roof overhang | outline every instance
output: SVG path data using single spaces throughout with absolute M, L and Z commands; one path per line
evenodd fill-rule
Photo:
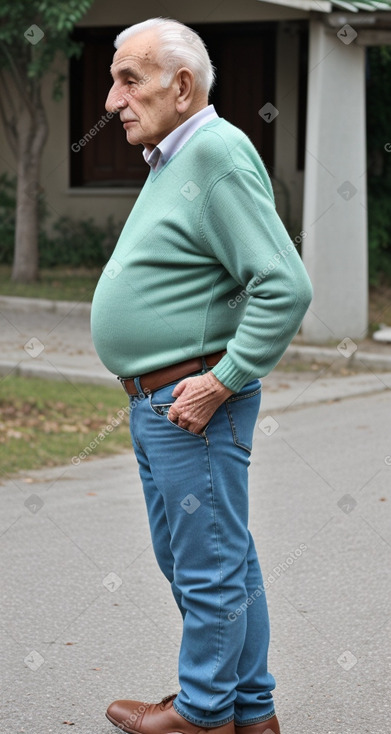
M 341 8 L 356 13 L 360 11 L 391 11 L 391 0 L 333 0 L 332 4 L 338 8 Z
M 315 11 L 329 13 L 332 9 L 332 2 L 329 2 L 329 0 L 266 0 L 269 4 L 275 4 L 294 8 L 300 10 L 307 11 Z M 257 0 L 260 2 L 264 2 L 265 0 Z
M 391 11 L 391 0 L 334 0 L 330 1 L 326 0 L 266 0 L 269 4 L 275 4 L 293 8 L 305 11 L 315 11 L 327 13 L 332 13 L 333 6 L 356 13 L 360 11 Z M 257 0 L 264 3 L 265 0 Z

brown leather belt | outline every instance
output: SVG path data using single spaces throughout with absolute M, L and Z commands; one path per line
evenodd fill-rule
M 194 372 L 203 370 L 204 366 L 203 359 L 207 366 L 211 368 L 215 366 L 226 353 L 226 349 L 210 354 L 203 357 L 197 357 L 172 365 L 145 374 L 140 377 L 140 385 L 144 393 L 149 393 L 159 388 L 174 382 Z M 132 377 L 126 378 L 118 377 L 124 389 L 129 396 L 137 396 L 139 392 Z

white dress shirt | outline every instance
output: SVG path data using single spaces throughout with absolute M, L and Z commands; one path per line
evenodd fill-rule
M 144 148 L 143 155 L 146 161 L 154 171 L 158 170 L 168 162 L 173 155 L 177 153 L 199 128 L 211 120 L 219 117 L 213 105 L 209 105 L 196 113 L 166 136 L 151 152 L 146 148 Z

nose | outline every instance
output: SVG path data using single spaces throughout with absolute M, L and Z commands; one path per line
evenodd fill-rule
M 106 100 L 105 107 L 108 112 L 115 113 L 127 106 L 127 102 L 124 97 L 117 88 L 113 85 L 109 92 Z

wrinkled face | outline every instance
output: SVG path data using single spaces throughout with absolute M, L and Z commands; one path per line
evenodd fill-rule
M 155 62 L 158 41 L 154 31 L 145 31 L 129 39 L 120 46 L 114 55 L 111 70 L 113 82 L 106 101 L 106 109 L 110 112 L 118 112 L 126 133 L 127 141 L 133 145 L 142 144 L 151 149 L 156 145 L 180 123 L 180 115 L 176 106 L 178 87 L 175 78 L 168 88 L 161 87 L 161 78 L 164 70 Z

